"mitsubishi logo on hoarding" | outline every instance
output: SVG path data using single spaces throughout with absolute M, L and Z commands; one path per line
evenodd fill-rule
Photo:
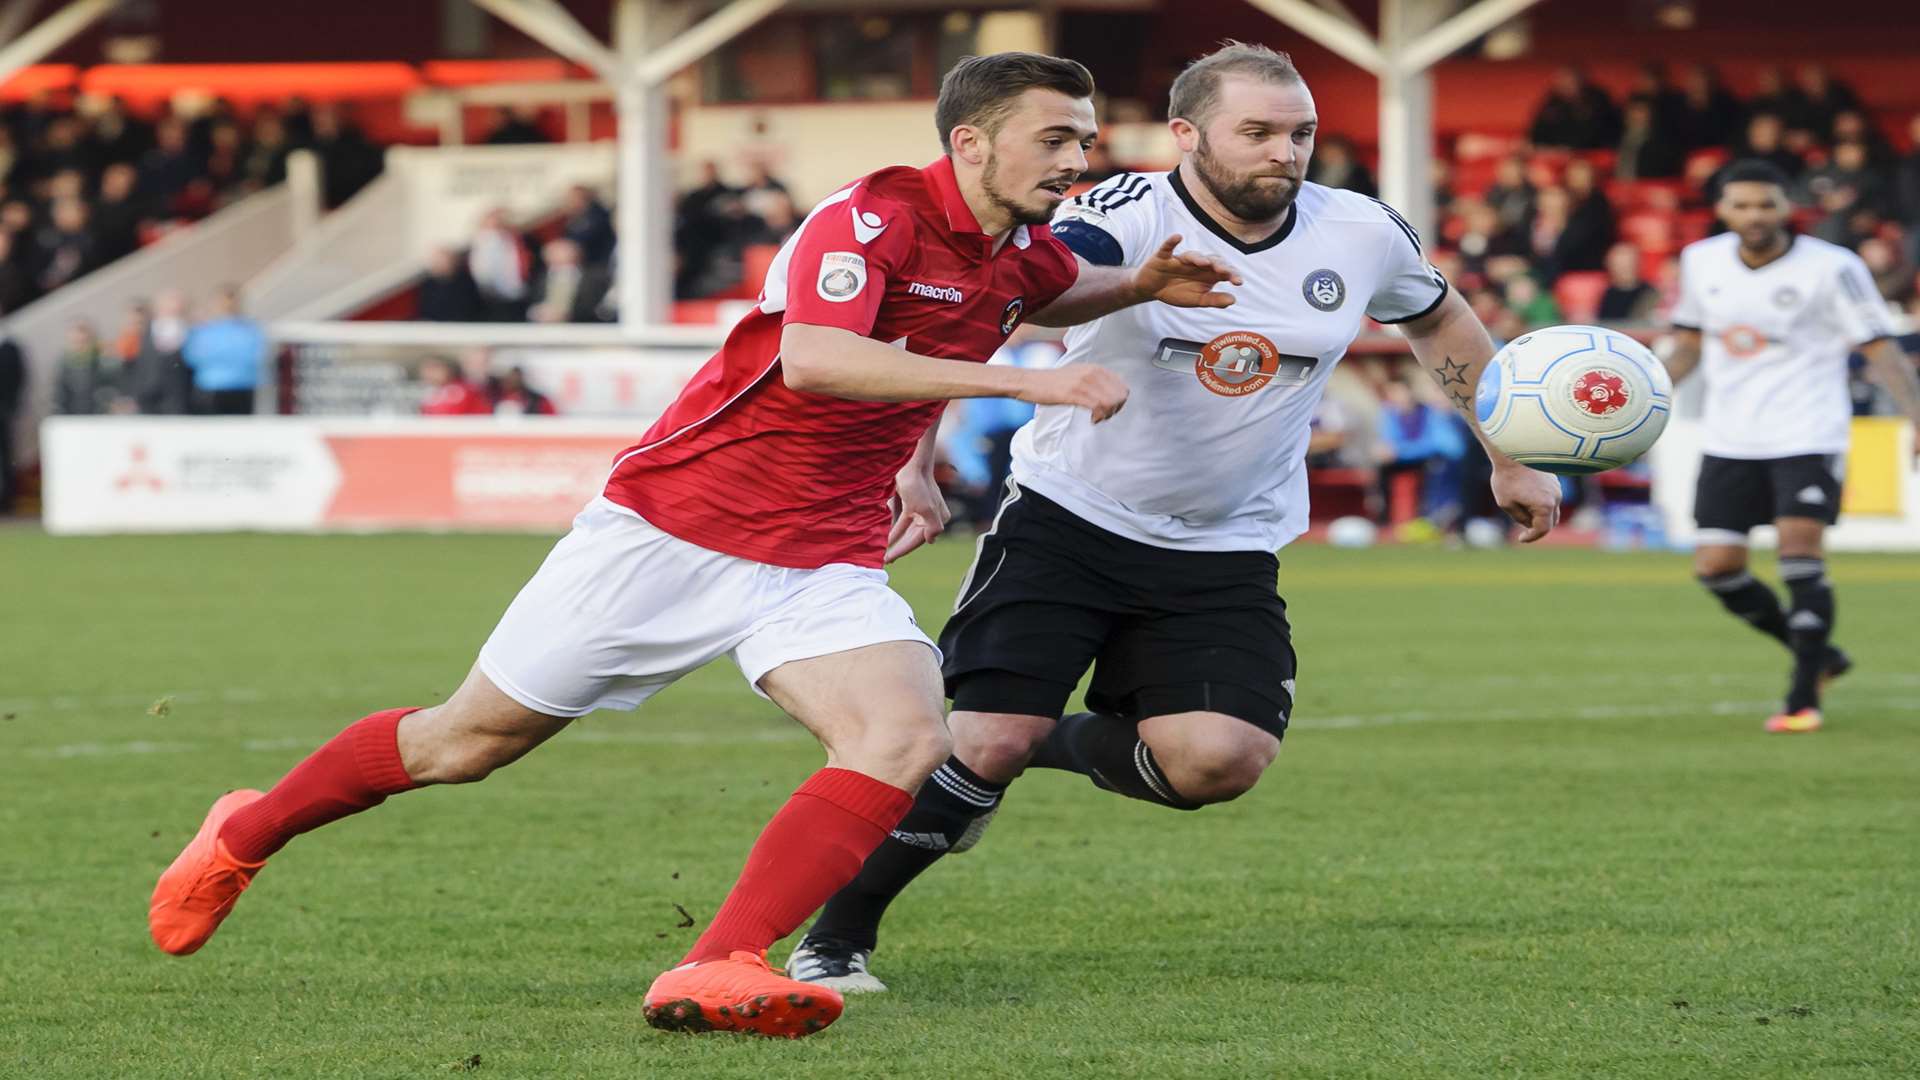
M 165 481 L 150 463 L 147 449 L 144 444 L 136 443 L 130 447 L 130 458 L 128 466 L 114 481 L 115 489 L 123 492 L 136 488 L 158 491 L 165 490 Z

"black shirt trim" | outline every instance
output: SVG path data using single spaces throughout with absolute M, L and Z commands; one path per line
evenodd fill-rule
M 1399 324 L 1417 320 L 1433 313 L 1446 298 L 1450 290 L 1450 286 L 1443 277 L 1438 279 L 1441 285 L 1441 291 L 1434 301 L 1426 308 L 1417 313 L 1393 319 L 1377 319 L 1374 321 L 1387 325 Z
M 1285 221 L 1268 237 L 1251 245 L 1232 234 L 1195 201 L 1184 183 L 1179 169 L 1175 168 L 1168 173 L 1170 186 L 1194 218 L 1216 236 L 1243 254 L 1254 254 L 1273 248 L 1285 240 L 1293 230 L 1299 216 L 1297 201 L 1289 207 Z

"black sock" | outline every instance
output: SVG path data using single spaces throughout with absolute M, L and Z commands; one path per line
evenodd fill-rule
M 1089 777 L 1098 787 L 1134 798 L 1182 810 L 1196 810 L 1200 806 L 1180 796 L 1165 777 L 1147 744 L 1139 738 L 1136 722 L 1102 714 L 1087 712 L 1065 716 L 1032 758 L 1030 767 L 1050 768 L 1080 773 Z
M 1725 574 L 1699 577 L 1700 582 L 1717 597 L 1728 611 L 1762 632 L 1791 647 L 1786 615 L 1783 611 L 1776 593 L 1744 569 Z
M 1832 630 L 1835 619 L 1835 600 L 1823 559 L 1816 557 L 1783 557 L 1780 561 L 1781 574 L 1788 587 L 1792 606 L 1787 618 L 1789 646 L 1795 657 L 1794 673 L 1786 704 L 1788 712 L 1819 705 L 1818 682 L 1828 663 Z
M 830 898 L 806 935 L 807 941 L 827 940 L 848 948 L 872 950 L 877 944 L 877 928 L 888 906 L 916 877 L 944 855 L 975 819 L 996 807 L 1007 785 L 983 780 L 953 756 L 924 782 L 910 810 L 865 862 L 855 879 Z

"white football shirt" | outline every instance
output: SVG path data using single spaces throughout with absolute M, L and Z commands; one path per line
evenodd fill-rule
M 1756 271 L 1740 260 L 1737 234 L 1729 232 L 1689 244 L 1681 253 L 1680 297 L 1670 317 L 1675 327 L 1699 330 L 1703 339 L 1701 373 L 1705 381 L 1704 451 L 1715 457 L 1754 459 L 1844 453 L 1848 447 L 1852 412 L 1846 362 L 1854 347 L 1895 332 L 1866 265 L 1852 251 L 1810 236 L 1794 235 L 1787 253 Z
M 1061 363 L 1090 362 L 1107 367 L 1126 379 L 1131 396 L 1121 413 L 1096 426 L 1081 408 L 1043 406 L 1013 440 L 1014 479 L 1101 528 L 1147 544 L 1186 550 L 1275 550 L 1305 531 L 1309 510 L 1304 459 L 1313 415 L 1328 378 L 1367 318 L 1404 322 L 1436 310 L 1448 284 L 1424 259 L 1416 232 L 1384 203 L 1352 192 L 1304 182 L 1286 223 L 1264 242 L 1246 245 L 1217 224 L 1194 202 L 1177 172 L 1118 175 L 1070 201 L 1056 215 L 1052 231 L 1090 263 L 1137 266 L 1172 233 L 1184 237 L 1181 248 L 1221 257 L 1245 279 L 1230 309 L 1189 309 L 1145 302 L 1069 330 Z

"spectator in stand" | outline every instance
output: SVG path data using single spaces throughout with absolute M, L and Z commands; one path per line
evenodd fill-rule
M 136 164 L 154 142 L 153 127 L 129 112 L 123 99 L 116 96 L 108 99 L 94 118 L 87 140 L 91 156 L 95 165 L 102 168 L 115 164 Z
M 1607 252 L 1605 268 L 1610 282 L 1599 303 L 1598 320 L 1607 323 L 1645 323 L 1651 321 L 1659 300 L 1659 292 L 1641 277 L 1641 252 L 1633 243 L 1615 243 Z
M 209 133 L 210 147 L 202 168 L 202 175 L 188 188 L 199 196 L 194 213 L 204 213 L 219 209 L 244 193 L 246 147 L 239 124 L 231 121 L 222 121 L 211 128 Z
M 1756 75 L 1756 92 L 1748 104 L 1749 119 L 1760 114 L 1770 114 L 1781 120 L 1783 128 L 1808 115 L 1809 108 L 1804 94 L 1796 87 L 1789 84 L 1782 69 L 1775 64 L 1761 69 Z
M 1446 158 L 1436 157 L 1431 164 L 1431 175 L 1434 205 L 1440 208 L 1446 208 L 1455 201 L 1454 170 L 1452 162 Z
M 743 246 L 755 244 L 777 246 L 783 243 L 797 229 L 800 219 L 800 214 L 790 198 L 766 201 L 762 214 L 748 220 L 748 227 L 743 239 Z
M 1860 142 L 1835 144 L 1828 164 L 1806 173 L 1795 201 L 1805 204 L 1822 206 L 1828 193 L 1841 188 L 1851 189 L 1854 193 L 1853 206 L 1885 215 L 1893 211 L 1895 195 L 1878 170 L 1870 165 L 1868 148 Z
M 1742 129 L 1745 118 L 1745 111 L 1738 98 L 1724 85 L 1716 69 L 1706 64 L 1692 64 L 1683 70 L 1681 85 L 1683 101 L 1679 127 L 1675 134 L 1682 148 L 1687 151 L 1728 145 L 1732 133 Z
M 138 174 L 134 166 L 119 161 L 108 166 L 101 175 L 99 196 L 92 213 L 92 228 L 96 242 L 95 258 L 103 265 L 130 254 L 140 246 L 140 228 L 150 215 L 137 190 Z
M 439 245 L 430 252 L 427 259 L 427 272 L 419 287 L 417 317 L 423 321 L 446 322 L 480 322 L 486 319 L 485 307 L 479 291 L 459 254 L 449 247 Z
M 53 410 L 61 415 L 102 415 L 121 410 L 120 363 L 102 351 L 97 335 L 91 323 L 84 319 L 76 319 L 70 325 L 57 372 L 54 390 Z
M 1494 209 L 1485 202 L 1475 199 L 1463 199 L 1458 207 L 1463 228 L 1456 244 L 1463 268 L 1472 276 L 1486 276 L 1490 260 L 1519 253 L 1523 248 L 1522 235 L 1504 227 Z
M 0 190 L 11 184 L 21 181 L 15 174 L 23 163 L 23 154 L 16 145 L 10 128 L 0 122 Z
M 36 285 L 42 293 L 55 289 L 90 272 L 99 265 L 94 235 L 88 230 L 89 216 L 87 205 L 76 197 L 63 197 L 53 203 L 50 224 L 38 233 L 37 242 L 40 248 L 40 262 L 36 272 Z
M 1397 477 L 1410 474 L 1418 478 L 1421 490 L 1417 503 L 1425 509 L 1429 494 L 1425 489 L 1428 475 L 1462 459 L 1466 441 L 1461 427 L 1454 422 L 1449 413 L 1417 399 L 1404 374 L 1395 374 L 1385 382 L 1379 428 L 1380 443 L 1376 446 L 1381 523 L 1387 523 L 1391 513 L 1393 487 Z
M 1832 141 L 1836 116 L 1843 112 L 1860 109 L 1861 99 L 1850 86 L 1833 78 L 1823 65 L 1814 63 L 1801 66 L 1797 74 L 1800 114 L 1788 117 L 1789 127 L 1810 131 L 1820 143 Z
M 1864 113 L 1856 109 L 1839 112 L 1834 119 L 1832 143 L 1836 145 L 1852 142 L 1860 143 L 1866 147 L 1868 161 L 1871 167 L 1877 170 L 1886 170 L 1894 164 L 1896 156 L 1891 145 L 1879 128 L 1870 121 Z
M 1783 140 L 1785 131 L 1780 117 L 1774 113 L 1756 111 L 1749 120 L 1743 143 L 1736 150 L 1733 159 L 1761 159 L 1778 168 L 1790 178 L 1798 178 L 1805 170 L 1805 161 L 1797 154 L 1785 147 Z M 1718 192 L 1720 174 L 1716 173 L 1709 185 L 1709 190 Z
M 144 415 L 184 415 L 190 410 L 192 375 L 178 351 L 163 351 L 155 342 L 153 313 L 143 304 L 137 304 L 130 310 L 128 323 L 115 347 L 123 362 L 127 390 L 138 412 Z
M 584 266 L 580 247 L 571 240 L 563 238 L 550 241 L 543 248 L 544 270 L 529 294 L 529 321 L 548 323 L 584 323 L 606 321 L 599 311 L 613 284 L 607 269 Z
M 487 145 L 514 145 L 543 144 L 553 141 L 541 126 L 539 109 L 532 106 L 521 105 L 500 110 L 496 124 L 484 141 Z
M 31 151 L 24 163 L 26 175 L 13 178 L 16 183 L 23 180 L 30 185 L 58 173 L 71 170 L 85 174 L 91 163 L 88 148 L 83 141 L 83 127 L 78 119 L 70 115 L 58 115 L 50 121 L 40 142 L 31 145 Z
M 1687 149 L 1682 138 L 1673 134 L 1656 119 L 1654 106 L 1646 100 L 1632 100 L 1626 105 L 1623 136 L 1617 152 L 1616 176 L 1621 180 L 1664 179 L 1679 177 L 1684 169 Z
M 792 206 L 793 200 L 787 185 L 773 175 L 765 164 L 756 163 L 752 168 L 750 181 L 740 194 L 743 206 L 749 216 L 764 219 L 770 211 L 780 204 Z
M 177 357 L 183 370 L 185 366 L 182 354 L 192 326 L 189 316 L 189 300 L 180 289 L 167 289 L 155 294 L 152 321 L 148 332 L 155 346 L 162 353 Z M 190 372 L 185 384 L 190 390 L 191 382 Z
M 1665 132 L 1676 131 L 1681 126 L 1686 108 L 1686 97 L 1668 81 L 1664 63 L 1655 60 L 1643 61 L 1637 69 L 1627 96 L 1626 105 L 1642 101 L 1651 107 L 1655 126 Z
M 25 396 L 26 380 L 26 367 L 23 355 L 4 323 L 0 323 L 0 517 L 10 515 L 17 497 L 15 464 L 13 458 L 14 423 Z
M 182 353 L 188 367 L 192 369 L 196 412 L 208 415 L 248 415 L 254 411 L 255 394 L 267 356 L 266 334 L 258 324 L 241 313 L 238 289 L 224 286 L 213 303 L 209 319 L 194 327 L 189 333 Z
M 498 416 L 557 416 L 557 410 L 547 396 L 531 388 L 527 383 L 524 371 L 521 367 L 515 366 L 507 371 L 492 389 L 492 412 Z
M 1564 317 L 1553 295 L 1541 287 L 1540 281 L 1530 274 L 1520 274 L 1508 280 L 1505 287 L 1505 306 L 1529 327 L 1554 325 L 1564 321 Z
M 1527 176 L 1527 161 L 1518 155 L 1502 159 L 1496 166 L 1494 182 L 1484 192 L 1482 198 L 1496 212 L 1499 228 L 1516 240 L 1506 245 L 1518 250 L 1517 238 L 1522 237 L 1531 225 L 1537 200 L 1537 191 Z
M 738 205 L 738 192 L 723 181 L 716 162 L 706 161 L 701 166 L 702 183 L 681 196 L 676 212 L 674 242 L 677 258 L 674 295 L 682 299 L 696 297 L 709 276 L 717 255 L 727 242 L 721 222 L 722 207 L 728 204 Z
M 1340 135 L 1330 135 L 1319 140 L 1309 164 L 1307 179 L 1325 186 L 1353 191 L 1371 197 L 1377 195 L 1377 188 L 1373 176 L 1358 156 L 1352 141 Z
M 1894 304 L 1904 304 L 1916 296 L 1916 268 L 1913 262 L 1906 259 L 1892 241 L 1876 236 L 1862 241 L 1858 252 L 1873 277 L 1876 288 L 1883 298 Z
M 1597 171 L 1590 162 L 1576 159 L 1568 164 L 1563 179 L 1571 204 L 1568 232 L 1571 236 L 1568 246 L 1559 256 L 1561 273 L 1570 270 L 1598 270 L 1603 268 L 1605 253 L 1617 237 L 1617 225 L 1613 206 L 1599 186 Z
M 1572 200 L 1565 188 L 1551 187 L 1541 191 L 1535 216 L 1529 232 L 1529 243 L 1526 253 L 1544 278 L 1551 280 L 1572 267 L 1566 260 L 1580 247 L 1581 237 L 1572 231 Z
M 249 192 L 258 191 L 279 184 L 286 179 L 288 158 L 296 147 L 291 141 L 281 114 L 270 108 L 263 108 L 255 114 L 251 141 L 241 164 L 241 182 L 243 189 Z
M 1895 168 L 1895 196 L 1908 241 L 1908 259 L 1920 263 L 1920 113 L 1916 113 L 1909 121 L 1908 128 L 1909 149 L 1907 155 L 1900 159 Z
M 1555 71 L 1547 95 L 1536 112 L 1529 130 L 1529 139 L 1535 146 L 1575 149 L 1605 149 L 1617 145 L 1621 134 L 1619 111 L 1606 91 L 1590 83 L 1578 68 L 1569 66 Z
M 422 416 L 490 415 L 494 409 L 486 393 L 461 377 L 453 362 L 443 357 L 432 357 L 423 362 L 420 368 L 420 379 L 428 389 L 420 407 Z
M 169 116 L 156 125 L 156 145 L 143 156 L 139 168 L 140 178 L 138 187 L 141 195 L 164 216 L 173 212 L 173 202 L 198 175 L 198 165 L 188 149 L 186 124 L 177 117 Z
M 1814 235 L 1823 240 L 1851 249 L 1857 249 L 1864 240 L 1877 234 L 1882 221 L 1877 212 L 1870 208 L 1859 205 L 1856 190 L 1843 184 L 1829 190 L 1818 205 L 1823 214 L 1812 230 Z
M 505 211 L 497 208 L 487 212 L 469 250 L 468 267 L 491 321 L 516 322 L 525 320 L 531 253 L 523 237 L 508 224 Z
M 1491 327 L 1497 317 L 1506 311 L 1503 289 L 1490 285 L 1473 290 L 1467 297 L 1472 310 L 1483 325 Z
M 384 162 L 383 152 L 372 145 L 358 126 L 339 106 L 327 105 L 315 109 L 312 116 L 313 136 L 310 147 L 320 159 L 323 178 L 324 197 L 328 206 L 336 207 L 345 202 L 381 173 Z
M 11 313 L 31 302 L 37 295 L 32 275 L 24 259 L 19 257 L 19 241 L 13 233 L 0 228 L 0 314 Z
M 132 401 L 132 410 L 146 417 L 178 417 L 185 414 L 192 399 L 194 376 L 178 352 L 161 352 L 154 342 L 154 313 L 143 304 L 135 304 L 127 312 L 127 323 L 113 344 L 113 352 L 121 362 L 121 384 Z
M 604 267 L 610 262 L 615 244 L 615 229 L 611 213 L 595 192 L 585 185 L 575 184 L 569 190 L 564 200 L 562 234 L 580 248 L 583 264 L 594 267 Z

